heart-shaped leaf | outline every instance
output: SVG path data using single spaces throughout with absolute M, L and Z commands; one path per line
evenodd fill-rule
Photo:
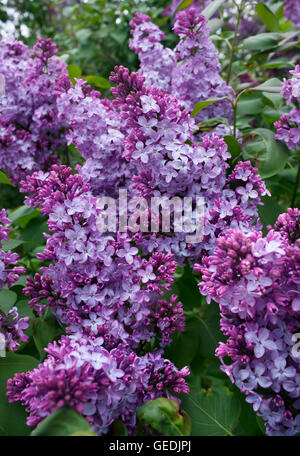
M 246 137 L 243 146 L 243 156 L 245 160 L 250 159 L 254 159 L 255 163 L 259 170 L 260 174 L 263 179 L 268 178 L 278 173 L 286 164 L 289 156 L 289 152 L 285 144 L 275 140 L 274 133 L 270 130 L 262 128 L 259 128 L 252 131 L 249 136 Z
M 96 436 L 87 421 L 73 409 L 69 407 L 64 407 L 57 410 L 49 416 L 42 421 L 38 426 L 30 435 L 34 436 Z
M 174 400 L 164 398 L 160 398 L 148 402 L 138 409 L 137 414 L 138 419 L 142 425 L 148 425 L 153 430 L 167 436 L 186 436 L 190 435 L 191 429 L 191 421 L 188 415 L 184 412 L 180 410 L 179 403 Z
M 227 388 L 214 386 L 212 390 L 208 392 L 200 388 L 192 388 L 189 395 L 182 400 L 182 408 L 190 415 L 192 422 L 192 431 L 191 435 L 200 436 L 230 436 L 234 435 L 234 429 L 237 423 L 241 410 L 240 402 Z

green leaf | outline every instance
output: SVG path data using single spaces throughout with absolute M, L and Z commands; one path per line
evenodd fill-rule
M 24 299 L 22 300 L 17 302 L 16 306 L 17 306 L 19 313 L 21 317 L 25 317 L 27 316 L 31 318 L 31 319 L 35 318 L 31 307 L 28 304 L 28 300 Z M 26 334 L 28 334 L 27 332 L 26 330 Z
M 92 431 L 90 426 L 86 420 L 73 409 L 69 407 L 64 407 L 57 410 L 49 416 L 42 421 L 38 426 L 31 434 L 33 436 L 95 436 L 97 435 Z
M 224 21 L 218 18 L 214 18 L 210 20 L 209 20 L 207 24 L 210 30 L 210 34 L 212 34 L 214 33 L 224 25 Z
M 6 289 L 2 289 L 0 293 L 0 310 L 1 310 L 6 314 L 7 314 L 9 310 L 13 307 L 17 300 L 17 294 L 14 292 L 10 290 Z
M 0 418 L 0 435 L 19 436 L 29 435 L 30 429 L 26 424 L 26 419 L 27 415 L 23 406 L 18 403 L 14 404 L 9 404 L 6 394 L 6 384 L 8 379 L 13 377 L 15 373 L 27 372 L 37 367 L 39 361 L 31 356 L 12 353 L 7 353 L 6 358 L 0 358 L 0 411 L 1 409 Z
M 146 403 L 137 410 L 137 419 L 144 425 L 150 426 L 155 431 L 167 436 L 188 436 L 191 432 L 191 421 L 188 415 L 184 412 L 180 410 L 179 403 L 175 400 L 160 398 L 159 399 L 153 400 Z
M 177 287 L 176 294 L 178 295 L 179 299 L 184 305 L 184 310 L 193 310 L 200 307 L 202 303 L 202 298 L 199 292 L 198 286 L 197 285 L 197 281 L 190 267 L 186 266 L 183 271 L 183 274 L 175 282 Z
M 101 76 L 88 76 L 84 78 L 86 79 L 88 83 L 93 85 L 99 88 L 103 88 L 107 89 L 111 88 L 111 85 L 109 81 L 105 78 Z
M 214 117 L 216 118 L 211 118 L 200 122 L 200 123 L 197 124 L 197 127 L 201 130 L 210 130 L 221 124 L 229 125 L 228 124 L 228 119 L 221 117 Z
M 281 68 L 288 69 L 286 68 L 290 69 L 294 68 L 294 65 L 292 64 L 290 59 L 288 60 L 282 57 L 275 59 L 266 62 L 262 64 L 262 69 L 279 69 Z
M 11 288 L 13 288 L 17 286 L 21 286 L 23 289 L 26 285 L 26 275 L 21 275 L 23 276 L 20 276 L 18 280 L 15 282 L 14 283 Z
M 257 13 L 260 18 L 271 32 L 279 32 L 280 28 L 279 27 L 279 23 L 278 19 L 268 7 L 262 3 L 258 3 L 255 8 Z
M 261 429 L 259 427 L 256 418 L 257 416 L 253 409 L 252 405 L 245 401 L 245 397 L 242 393 L 240 396 L 241 412 L 241 414 L 239 418 L 239 424 L 240 424 L 243 431 L 242 435 L 249 436 L 258 436 L 262 435 Z
M 92 34 L 93 33 L 91 29 L 82 28 L 76 32 L 76 36 L 78 40 L 81 44 L 86 42 Z
M 62 13 L 64 17 L 71 17 L 74 13 L 74 11 L 75 7 L 73 6 L 67 6 L 62 9 Z
M 275 140 L 274 133 L 270 130 L 262 128 L 259 128 L 252 131 L 250 135 L 246 139 L 243 145 L 243 156 L 245 160 L 250 159 L 255 159 L 255 165 L 259 170 L 260 174 L 263 179 L 268 178 L 276 174 L 285 167 L 289 156 L 289 152 L 285 144 Z
M 265 228 L 269 225 L 273 226 L 276 221 L 278 217 L 283 211 L 278 204 L 278 203 L 271 198 L 267 196 L 263 196 L 261 201 L 265 204 L 262 206 L 258 206 L 258 209 L 259 217 L 264 227 L 264 234 L 267 234 L 267 229 Z
M 34 209 L 35 208 L 30 208 L 25 205 L 24 205 L 9 213 L 9 219 L 23 228 L 28 224 L 30 220 L 38 216 L 39 215 L 39 211 Z
M 60 332 L 60 328 L 57 321 L 55 317 L 52 313 L 50 309 L 48 309 L 43 316 L 35 319 L 33 326 L 33 335 L 34 341 L 42 359 L 47 355 L 44 349 L 48 344 L 52 342 L 59 333 Z
M 76 78 L 80 78 L 82 74 L 82 72 L 81 68 L 75 65 L 71 64 L 67 66 L 67 70 L 71 81 L 74 86 L 76 82 L 75 79 Z
M 257 423 L 261 431 L 265 436 L 266 433 L 265 423 L 264 421 L 260 416 L 256 415 L 256 417 Z
M 278 121 L 282 113 L 280 111 L 273 109 L 268 108 L 270 107 L 266 107 L 262 113 L 262 118 L 268 123 L 273 125 L 275 121 Z
M 2 245 L 1 250 L 4 250 L 2 251 L 6 252 L 9 250 L 13 250 L 15 249 L 24 243 L 24 241 L 22 240 L 13 239 L 9 239 L 9 241 L 2 241 Z
M 46 222 L 44 217 L 39 214 L 36 218 L 32 219 L 21 232 L 23 239 L 26 241 L 26 245 L 24 247 L 25 251 L 29 251 L 38 246 L 42 245 L 45 241 L 44 233 L 48 231 L 48 226 Z
M 275 93 L 263 92 L 263 95 L 266 100 L 270 103 L 267 104 L 272 104 L 273 107 L 277 109 L 280 109 L 282 105 L 282 101 L 283 101 L 282 97 L 279 93 Z M 266 106 L 267 108 L 267 105 Z
M 228 147 L 228 150 L 231 154 L 232 158 L 235 158 L 239 156 L 240 154 L 240 145 L 236 138 L 233 136 L 224 136 L 224 140 L 226 143 Z
M 237 105 L 237 115 L 240 117 L 246 115 L 257 114 L 261 113 L 264 107 L 263 99 L 262 98 L 262 94 L 258 92 L 259 93 L 244 93 L 239 99 Z
M 0 183 L 2 184 L 11 185 L 9 186 L 14 186 L 11 182 L 7 176 L 4 172 L 0 170 Z
M 179 5 L 176 10 L 176 11 L 180 11 L 190 6 L 193 2 L 193 0 L 183 0 Z
M 215 13 L 222 5 L 226 0 L 215 0 L 207 6 L 202 12 L 202 14 L 207 18 L 205 19 L 210 19 Z
M 232 436 L 234 428 L 238 420 L 241 409 L 240 402 L 227 388 L 214 386 L 213 389 L 208 392 L 200 388 L 191 388 L 190 394 L 182 400 L 182 408 L 190 415 L 192 422 L 192 430 L 191 435 L 200 436 Z
M 110 31 L 110 37 L 114 39 L 117 43 L 121 45 L 124 44 L 125 41 L 127 37 L 127 33 L 118 29 L 120 30 L 116 30 Z
M 128 436 L 126 428 L 123 422 L 119 420 L 115 420 L 110 427 L 109 434 L 107 435 L 120 436 Z
M 249 50 L 254 50 L 263 51 L 274 48 L 278 45 L 280 40 L 282 39 L 282 35 L 278 33 L 261 33 L 247 38 L 243 41 L 244 47 Z
M 199 343 L 198 354 L 203 357 L 208 358 L 215 359 L 215 351 L 223 337 L 220 328 L 220 312 L 219 305 L 215 302 L 211 302 L 210 304 L 206 304 L 206 309 L 204 315 L 198 317 L 198 331 Z
M 193 112 L 192 111 L 191 117 L 195 117 L 198 113 L 206 107 L 216 102 L 226 99 L 226 97 L 221 97 L 219 98 L 215 97 L 217 98 L 212 98 L 207 100 L 198 102 L 194 105 Z
M 186 327 L 183 333 L 176 332 L 172 342 L 171 346 L 166 348 L 165 353 L 166 357 L 172 361 L 178 368 L 181 368 L 188 364 L 190 364 L 196 355 L 199 349 L 200 339 L 200 334 L 201 328 L 198 320 L 188 318 L 186 322 Z
M 252 88 L 251 89 L 251 90 L 258 91 L 274 93 L 280 93 L 281 91 L 281 86 L 282 82 L 277 78 L 272 78 L 259 85 Z

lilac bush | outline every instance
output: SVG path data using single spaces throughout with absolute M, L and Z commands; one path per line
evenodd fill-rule
M 200 292 L 219 303 L 221 312 L 221 329 L 227 338 L 226 343 L 221 343 L 215 352 L 221 361 L 221 368 L 247 397 L 247 402 L 252 403 L 254 410 L 266 421 L 266 430 L 269 435 L 296 435 L 299 431 L 299 397 L 300 393 L 299 356 L 293 349 L 295 342 L 294 335 L 300 331 L 300 302 L 299 298 L 300 254 L 299 245 L 300 213 L 298 209 L 289 209 L 287 213 L 280 215 L 272 230 L 270 226 L 266 238 L 259 232 L 247 234 L 237 230 L 229 230 L 225 236 L 220 236 L 217 241 L 218 246 L 212 255 L 202 259 L 203 266 L 196 265 L 195 269 L 202 272 L 202 280 L 199 285 Z
M 162 348 L 171 343 L 171 338 L 175 331 L 183 331 L 185 325 L 182 305 L 173 294 L 169 300 L 164 299 L 164 292 L 169 290 L 174 278 L 176 265 L 171 254 L 154 253 L 147 259 L 141 257 L 133 241 L 126 233 L 113 236 L 100 233 L 97 228 L 97 218 L 100 212 L 87 184 L 81 176 L 72 174 L 71 168 L 55 165 L 49 173 L 36 172 L 23 183 L 22 190 L 29 193 L 27 204 L 42 207 L 42 213 L 49 216 L 48 223 L 51 235 L 47 235 L 47 244 L 43 253 L 38 254 L 38 259 L 50 261 L 50 265 L 41 268 L 42 273 L 29 278 L 24 293 L 32 298 L 29 302 L 41 315 L 48 305 L 71 336 L 62 338 L 60 346 L 55 343 L 49 346 L 47 359 L 33 372 L 18 374 L 8 382 L 8 395 L 11 401 L 21 401 L 29 413 L 28 424 L 34 427 L 44 418 L 60 407 L 68 404 L 85 416 L 99 435 L 107 432 L 110 425 L 117 419 L 121 419 L 130 433 L 135 431 L 135 412 L 137 407 L 146 401 L 165 395 L 169 397 L 181 393 L 187 394 L 188 387 L 184 379 L 189 373 L 188 367 L 178 371 L 172 363 L 162 358 Z M 157 346 L 149 347 L 152 340 Z
M 83 81 L 77 80 L 76 86 L 63 93 L 58 102 L 59 116 L 69 127 L 67 137 L 86 160 L 82 167 L 77 167 L 78 172 L 89 184 L 94 196 L 118 196 L 118 189 L 126 189 L 130 195 L 144 198 L 148 201 L 153 197 L 205 197 L 205 235 L 202 243 L 186 243 L 186 233 L 182 232 L 166 236 L 162 233 L 149 232 L 140 237 L 138 233 L 134 236 L 136 244 L 146 253 L 156 250 L 167 253 L 172 252 L 181 264 L 187 257 L 193 261 L 201 255 L 203 251 L 211 251 L 214 247 L 216 237 L 221 231 L 230 227 L 253 229 L 259 228 L 257 206 L 261 204 L 261 196 L 268 194 L 265 185 L 249 162 L 237 164 L 230 174 L 226 176 L 230 155 L 223 139 L 215 134 L 202 138 L 200 144 L 194 136 L 195 122 L 177 100 L 166 92 L 153 87 L 147 87 L 144 78 L 138 73 L 130 73 L 125 67 L 118 67 L 111 76 L 111 80 L 116 86 L 111 89 L 115 98 L 111 103 L 101 99 L 87 88 Z
M 0 40 L 0 65 L 2 77 L 4 77 L 6 89 L 5 93 L 0 99 L 0 166 L 8 175 L 13 182 L 17 183 L 28 174 L 39 169 L 46 169 L 53 163 L 57 161 L 57 152 L 65 150 L 66 142 L 64 134 L 64 125 L 57 117 L 57 99 L 64 84 L 70 85 L 65 63 L 54 57 L 57 53 L 57 49 L 54 43 L 49 39 L 40 39 L 32 50 L 21 42 L 9 36 Z
M 174 50 L 164 47 L 161 43 L 164 35 L 157 26 L 151 22 L 149 16 L 138 13 L 130 23 L 133 37 L 129 46 L 137 53 L 140 60 L 139 74 L 143 75 L 147 85 L 167 90 L 184 108 L 191 112 L 196 102 L 214 98 L 232 97 L 233 91 L 220 76 L 221 68 L 218 57 L 218 52 L 210 38 L 206 18 L 197 12 L 195 8 L 177 13 L 173 31 L 179 36 L 179 41 Z M 206 108 L 196 117 L 197 121 L 217 117 L 225 117 L 232 123 L 232 109 L 230 101 L 221 101 Z
M 89 426 L 95 434 L 164 435 L 262 435 L 264 422 L 267 435 L 299 435 L 300 383 L 299 365 L 300 309 L 300 211 L 295 208 L 299 199 L 300 170 L 294 170 L 298 160 L 299 130 L 300 67 L 297 63 L 297 11 L 295 2 L 216 2 L 219 11 L 203 10 L 213 1 L 173 2 L 166 10 L 160 2 L 148 16 L 145 2 L 134 16 L 138 3 L 125 0 L 120 8 L 107 3 L 99 15 L 100 0 L 56 9 L 58 26 L 68 22 L 68 37 L 62 42 L 63 27 L 57 35 L 58 47 L 49 39 L 40 38 L 33 49 L 9 36 L 0 40 L 0 184 L 26 204 L 8 213 L 13 222 L 12 234 L 5 210 L 0 211 L 0 384 L 7 385 L 6 397 L 1 397 L 0 434 L 20 434 L 66 433 L 84 434 Z M 20 420 L 11 432 L 10 425 L 19 406 L 25 407 L 29 429 Z M 16 241 L 18 255 L 8 250 L 10 237 Z M 23 283 L 24 268 L 18 266 L 19 256 L 29 275 Z M 73 420 L 83 425 L 72 433 Z M 92 38 L 97 41 L 97 49 L 91 49 Z M 10 208 L 8 201 L 3 195 L 3 206 Z M 65 53 L 64 58 L 57 58 L 58 50 Z M 118 16 L 113 28 L 107 25 Z M 110 7 L 114 13 L 106 22 Z M 78 28 L 72 28 L 78 14 Z M 104 50 L 115 47 L 109 55 Z M 158 19 L 159 13 L 170 16 Z
M 69 332 L 81 331 L 92 337 L 103 337 L 109 347 L 114 347 L 119 343 L 126 343 L 136 350 L 142 340 L 150 342 L 153 336 L 164 345 L 170 343 L 170 336 L 175 330 L 184 331 L 184 321 L 181 303 L 176 303 L 176 299 L 172 299 L 169 306 L 161 297 L 165 290 L 170 290 L 176 266 L 172 254 L 154 253 L 148 259 L 142 258 L 132 238 L 126 233 L 107 234 L 99 232 L 97 222 L 101 210 L 97 209 L 96 198 L 89 193 L 87 185 L 80 175 L 73 176 L 70 168 L 54 166 L 52 171 L 48 174 L 35 173 L 23 183 L 23 191 L 30 191 L 33 199 L 27 199 L 27 204 L 41 205 L 43 213 L 49 216 L 49 228 L 53 235 L 47 235 L 46 250 L 38 255 L 38 259 L 51 261 L 50 266 L 42 268 L 42 274 L 36 274 L 34 279 L 28 278 L 27 286 L 24 290 L 25 295 L 33 297 L 28 303 L 43 312 L 43 306 L 52 306 L 59 321 L 66 325 Z M 167 311 L 161 322 L 161 309 Z M 47 301 L 43 304 L 45 297 Z
M 159 352 L 138 356 L 126 345 L 119 344 L 116 348 L 110 350 L 105 348 L 104 338 L 93 338 L 77 333 L 70 336 L 64 336 L 59 343 L 50 344 L 46 350 L 48 355 L 45 361 L 32 371 L 26 373 L 16 374 L 14 378 L 8 381 L 8 396 L 10 402 L 21 401 L 29 414 L 27 421 L 29 426 L 35 426 L 42 420 L 58 408 L 68 405 L 84 416 L 98 435 L 106 434 L 109 427 L 116 419 L 120 419 L 126 426 L 129 433 L 135 432 L 136 418 L 135 414 L 136 408 L 145 402 L 166 395 L 170 397 L 179 393 L 187 394 L 188 390 L 184 378 L 189 372 L 187 368 L 179 370 L 175 369 L 173 364 L 163 359 Z
M 76 79 L 76 85 L 66 89 L 57 100 L 58 116 L 59 122 L 63 123 L 68 127 L 65 133 L 65 137 L 68 143 L 74 145 L 85 160 L 82 166 L 78 168 L 79 173 L 87 180 L 94 195 L 108 194 L 113 197 L 117 197 L 118 187 L 126 188 L 130 179 L 130 170 L 127 163 L 123 157 L 123 141 L 126 133 L 121 116 L 109 99 L 100 99 L 99 92 L 91 90 L 84 80 Z

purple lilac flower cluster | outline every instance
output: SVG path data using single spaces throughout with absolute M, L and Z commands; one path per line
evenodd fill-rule
M 287 101 L 288 106 L 292 103 L 297 107 L 292 108 L 290 112 L 282 115 L 279 121 L 275 122 L 274 125 L 277 131 L 276 138 L 277 139 L 284 141 L 291 150 L 297 149 L 300 144 L 300 109 L 299 111 L 300 103 L 300 65 L 297 65 L 295 69 L 290 71 L 292 78 L 288 79 L 284 79 L 281 92 L 282 95 Z
M 231 89 L 220 76 L 221 67 L 218 58 L 218 51 L 210 39 L 206 18 L 202 14 L 197 14 L 194 7 L 186 11 L 179 12 L 176 16 L 174 31 L 181 38 L 174 50 L 164 47 L 160 42 L 165 36 L 157 26 L 153 24 L 148 16 L 138 13 L 130 23 L 133 37 L 130 41 L 130 46 L 138 55 L 141 63 L 139 73 L 144 76 L 147 85 L 167 90 L 181 105 L 191 113 L 196 102 L 216 97 L 231 97 L 233 93 Z M 232 107 L 229 101 L 224 100 L 213 104 L 200 112 L 196 119 L 200 121 L 214 117 L 224 117 L 232 122 Z
M 164 46 L 161 42 L 165 37 L 165 35 L 158 26 L 152 23 L 149 16 L 141 13 L 136 13 L 135 17 L 130 22 L 132 38 L 130 41 L 130 48 L 136 52 L 140 61 L 140 68 L 139 72 L 145 79 L 146 84 L 149 86 L 154 86 L 162 90 L 167 90 L 170 94 L 173 79 L 172 74 L 176 65 L 176 60 L 174 51 Z
M 10 232 L 9 226 L 10 221 L 7 217 L 6 212 L 3 208 L 0 212 L 0 290 L 2 290 L 5 284 L 9 287 L 19 279 L 19 275 L 26 272 L 24 267 L 16 266 L 19 258 L 17 254 L 10 251 L 6 251 L 2 250 L 2 241 L 9 241 L 8 236 Z M 5 345 L 11 349 L 9 350 L 16 350 L 20 345 L 19 340 L 25 343 L 28 339 L 28 336 L 23 333 L 29 326 L 29 317 L 20 318 L 17 308 L 13 306 L 6 315 L 4 311 L 0 309 L 0 333 L 5 337 Z
M 34 205 L 41 205 L 43 214 L 49 215 L 49 230 L 55 234 L 48 236 L 45 252 L 37 255 L 40 260 L 50 260 L 53 264 L 42 268 L 42 275 L 36 274 L 34 279 L 29 278 L 24 294 L 33 298 L 29 303 L 41 311 L 45 305 L 53 307 L 55 314 L 60 321 L 67 325 L 70 332 L 82 331 L 93 337 L 103 336 L 109 346 L 124 342 L 136 349 L 142 341 L 150 341 L 154 334 L 159 340 L 169 342 L 170 336 L 176 329 L 183 330 L 184 326 L 182 305 L 171 299 L 170 316 L 166 315 L 164 321 L 160 321 L 161 308 L 166 309 L 166 303 L 160 298 L 172 283 L 176 264 L 171 254 L 153 253 L 148 259 L 142 258 L 132 238 L 126 232 L 106 235 L 98 230 L 97 221 L 102 209 L 97 209 L 97 200 L 88 192 L 82 177 L 77 175 L 73 176 L 71 169 L 54 165 L 53 171 L 48 174 L 35 173 L 24 182 L 22 191 L 34 192 Z M 46 192 L 49 196 L 42 201 L 37 200 L 44 197 Z M 47 302 L 43 304 L 45 297 Z
M 125 233 L 112 234 L 98 232 L 97 219 L 101 212 L 84 178 L 65 166 L 54 165 L 48 173 L 36 172 L 22 182 L 22 191 L 29 194 L 26 201 L 29 206 L 41 207 L 42 213 L 49 216 L 48 226 L 51 234 L 46 236 L 47 242 L 44 252 L 38 255 L 38 259 L 50 261 L 50 265 L 41 268 L 41 273 L 28 278 L 24 294 L 31 297 L 29 304 L 41 313 L 49 305 L 70 336 L 61 338 L 60 344 L 49 344 L 47 359 L 34 371 L 17 375 L 8 382 L 8 395 L 11 402 L 21 401 L 29 413 L 28 424 L 34 426 L 55 410 L 65 405 L 69 405 L 85 416 L 97 434 L 106 433 L 113 421 L 121 418 L 129 432 L 134 432 L 136 408 L 146 401 L 165 395 L 170 398 L 180 393 L 187 394 L 188 388 L 185 378 L 189 373 L 188 367 L 179 370 L 170 362 L 162 358 L 163 347 L 170 344 L 174 331 L 183 331 L 185 323 L 182 305 L 173 294 L 167 302 L 164 295 L 171 288 L 176 267 L 172 254 L 153 253 L 146 258 L 141 256 L 133 238 Z
M 63 93 L 57 101 L 58 113 L 58 119 L 67 126 L 66 137 L 68 144 L 73 144 L 85 160 L 83 165 L 77 167 L 78 171 L 89 183 L 91 189 L 95 195 L 107 194 L 112 197 L 117 196 L 118 187 L 126 188 L 130 175 L 128 165 L 123 157 L 123 142 L 125 135 L 121 117 L 109 99 L 100 99 L 100 92 L 90 90 L 89 86 L 82 80 L 76 78 L 76 86 L 70 88 Z
M 51 39 L 39 39 L 35 47 L 31 50 L 21 42 L 9 36 L 0 41 L 0 51 L 1 73 L 5 80 L 6 92 L 0 99 L 0 167 L 8 174 L 12 181 L 17 183 L 28 174 L 38 169 L 46 169 L 57 160 L 55 153 L 65 148 L 64 125 L 57 117 L 57 107 L 56 103 L 62 86 L 70 85 L 65 63 L 54 57 L 57 52 L 56 46 L 52 43 Z
M 115 99 L 112 103 L 102 99 L 87 87 L 84 81 L 78 80 L 76 86 L 63 93 L 58 101 L 59 118 L 68 125 L 67 139 L 77 147 L 80 153 L 86 160 L 85 164 L 77 169 L 79 173 L 90 186 L 93 196 L 118 196 L 118 189 L 127 189 L 129 197 L 136 196 L 144 198 L 149 202 L 151 197 L 205 197 L 205 203 L 207 224 L 204 243 L 190 244 L 185 241 L 187 234 L 183 232 L 165 235 L 161 233 L 150 232 L 141 236 L 137 233 L 133 239 L 145 254 L 153 251 L 174 252 L 178 261 L 182 263 L 186 257 L 193 258 L 199 257 L 204 249 L 209 251 L 214 248 L 216 233 L 228 227 L 249 227 L 255 224 L 260 196 L 267 193 L 264 183 L 257 175 L 257 170 L 248 163 L 237 165 L 232 175 L 226 177 L 227 161 L 230 157 L 225 143 L 219 136 L 202 137 L 200 146 L 193 135 L 195 125 L 194 121 L 175 98 L 155 87 L 147 87 L 143 76 L 137 73 L 131 73 L 124 67 L 117 67 L 111 77 L 111 82 L 117 85 L 112 90 Z
M 258 33 L 261 25 L 253 13 L 253 5 L 250 4 L 247 13 L 242 15 L 238 32 L 238 38 L 243 39 L 251 35 Z M 227 19 L 227 25 L 231 30 L 235 30 L 236 26 L 236 6 L 231 2 L 227 2 L 222 5 L 223 11 L 223 17 Z M 213 0 L 193 0 L 190 5 L 184 8 L 186 12 L 193 8 L 198 16 L 204 9 L 211 4 Z M 182 2 L 181 0 L 174 0 L 168 7 L 163 10 L 162 15 L 167 16 L 173 16 L 178 8 Z M 214 13 L 213 18 L 220 17 L 219 9 Z
M 269 228 L 268 236 L 264 237 L 261 232 L 243 233 L 237 230 L 228 230 L 225 236 L 220 236 L 217 241 L 218 246 L 212 255 L 203 259 L 202 266 L 196 264 L 195 269 L 202 273 L 202 281 L 199 285 L 200 292 L 219 303 L 221 311 L 221 328 L 227 339 L 227 343 L 221 343 L 215 352 L 221 361 L 223 370 L 243 393 L 247 395 L 246 401 L 253 405 L 254 410 L 265 420 L 267 434 L 272 435 L 294 435 L 299 433 L 300 425 L 299 403 L 300 389 L 300 355 L 295 349 L 295 336 L 300 333 L 300 210 L 290 208 L 287 213 L 280 215 L 273 229 Z
M 197 16 L 194 9 L 191 9 L 187 12 L 178 12 L 174 26 L 174 32 L 178 34 L 180 40 L 175 50 L 177 65 L 173 75 L 172 94 L 177 98 L 183 102 L 183 106 L 191 112 L 196 102 L 212 98 L 231 97 L 234 93 L 231 87 L 227 85 L 220 75 L 221 67 L 218 57 L 218 51 L 210 39 L 209 35 L 210 31 L 208 27 L 206 18 L 202 15 Z M 215 117 L 224 117 L 232 122 L 232 107 L 230 102 L 225 100 L 213 104 L 201 111 L 196 118 L 199 121 Z
M 187 367 L 177 371 L 171 363 L 161 357 L 159 353 L 150 353 L 143 356 L 138 356 L 125 345 L 119 344 L 116 348 L 109 350 L 104 347 L 103 338 L 94 339 L 77 333 L 70 336 L 63 336 L 59 343 L 50 344 L 46 350 L 48 354 L 46 360 L 31 372 L 16 374 L 14 378 L 8 381 L 8 396 L 10 402 L 20 401 L 25 407 L 29 415 L 26 423 L 30 426 L 36 426 L 42 420 L 58 408 L 68 405 L 84 416 L 98 435 L 107 433 L 111 424 L 117 419 L 121 419 L 131 434 L 135 429 L 135 410 L 146 401 L 155 399 L 164 395 L 171 398 L 176 394 L 189 392 L 184 377 L 189 373 Z
M 286 19 L 292 22 L 296 28 L 300 28 L 300 11 L 299 4 L 298 0 L 284 0 L 284 15 Z
M 257 219 L 257 205 L 261 204 L 260 197 L 268 193 L 256 169 L 248 162 L 238 164 L 230 175 L 226 178 L 227 161 L 230 157 L 226 144 L 219 136 L 203 137 L 201 146 L 196 142 L 193 135 L 193 121 L 187 112 L 179 105 L 178 101 L 167 93 L 160 91 L 153 87 L 145 87 L 144 78 L 137 73 L 130 73 L 125 67 L 118 67 L 111 77 L 111 82 L 117 85 L 111 89 L 116 99 L 112 102 L 120 111 L 120 115 L 127 133 L 124 139 L 124 155 L 132 172 L 132 194 L 148 199 L 152 197 L 205 197 L 204 242 L 193 245 L 185 242 L 186 233 L 175 233 L 171 236 L 165 236 L 160 233 L 153 233 L 142 237 L 141 242 L 136 238 L 137 244 L 144 250 L 172 251 L 180 262 L 186 257 L 198 258 L 204 250 L 214 249 L 216 236 L 223 230 L 232 227 L 252 229 Z

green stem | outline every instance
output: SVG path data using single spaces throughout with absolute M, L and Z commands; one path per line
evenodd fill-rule
M 236 99 L 233 104 L 233 123 L 234 121 L 233 130 L 233 134 L 234 138 L 236 138 L 237 122 L 237 99 Z
M 237 105 L 238 101 L 242 94 L 248 91 L 249 90 L 248 88 L 243 90 L 236 96 L 236 99 L 232 102 L 233 112 L 233 134 L 234 138 L 236 138 L 237 122 Z
M 229 84 L 231 77 L 232 67 L 233 61 L 233 57 L 235 52 L 237 39 L 239 26 L 240 24 L 242 14 L 244 5 L 244 1 L 243 0 L 241 4 L 238 8 L 237 23 L 235 28 L 234 35 L 231 48 L 229 65 L 228 70 L 226 82 Z
M 300 179 L 300 161 L 299 161 L 297 174 L 296 179 L 295 185 L 292 197 L 291 203 L 291 207 L 294 208 L 295 206 L 296 197 L 298 188 L 299 187 Z

